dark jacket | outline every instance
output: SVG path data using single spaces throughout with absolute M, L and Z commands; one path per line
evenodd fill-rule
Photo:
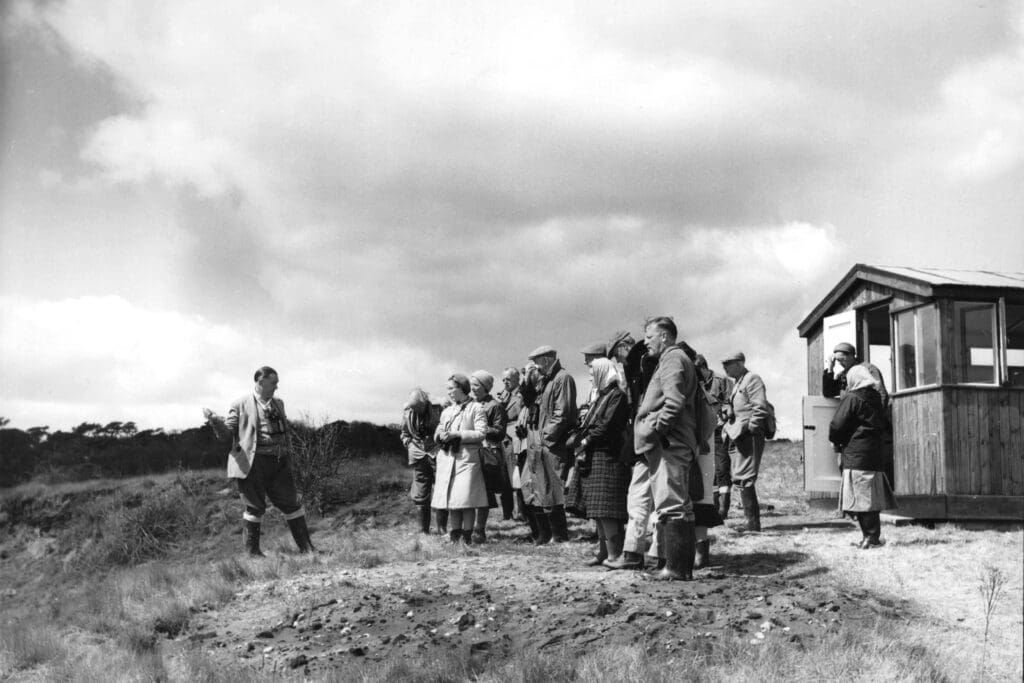
M 543 391 L 538 400 L 538 425 L 543 447 L 565 460 L 567 453 L 566 442 L 572 429 L 577 425 L 576 387 L 572 376 L 563 368 L 557 359 L 551 367 Z
M 584 444 L 587 453 L 598 451 L 605 452 L 615 459 L 619 458 L 629 415 L 629 403 L 625 394 L 617 385 L 612 384 L 595 399 L 580 427 L 577 443 Z
M 411 407 L 404 410 L 401 432 L 401 441 L 407 449 L 410 464 L 424 457 L 433 455 L 436 451 L 436 446 L 434 440 L 434 432 L 437 426 L 440 415 L 440 406 L 431 403 L 425 411 L 414 411 Z
M 883 434 L 887 427 L 885 412 L 879 393 L 873 388 L 867 387 L 852 391 L 846 391 L 829 426 L 829 440 L 842 449 L 841 463 L 844 469 L 872 471 L 883 471 L 884 467 L 881 450 Z
M 484 440 L 485 444 L 493 448 L 500 448 L 504 440 L 507 426 L 508 420 L 504 405 L 490 395 L 486 395 L 483 400 L 478 401 L 483 408 L 486 417 L 487 427 L 484 431 Z
M 676 345 L 670 345 L 661 352 L 655 372 L 647 387 L 637 413 L 634 428 L 634 447 L 638 453 L 644 453 L 660 441 L 663 448 L 684 448 L 697 453 L 695 402 L 696 393 L 699 389 L 695 366 L 683 349 Z

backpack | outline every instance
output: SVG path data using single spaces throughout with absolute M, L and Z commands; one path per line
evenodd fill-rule
M 774 405 L 767 401 L 767 407 L 768 415 L 765 421 L 764 428 L 764 436 L 767 441 L 775 438 L 777 427 L 777 422 Z

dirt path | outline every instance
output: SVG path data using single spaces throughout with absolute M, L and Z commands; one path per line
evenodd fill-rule
M 474 658 L 502 657 L 513 651 L 579 653 L 598 642 L 603 645 L 643 643 L 666 653 L 709 650 L 717 642 L 739 636 L 753 648 L 774 638 L 806 643 L 838 627 L 840 621 L 873 619 L 879 614 L 892 615 L 907 607 L 861 592 L 852 594 L 833 588 L 811 555 L 793 550 L 772 552 L 772 538 L 809 520 L 776 518 L 779 529 L 758 536 L 761 549 L 740 554 L 716 553 L 710 568 L 697 572 L 696 582 L 658 583 L 637 572 L 617 572 L 581 567 L 592 546 L 584 542 L 538 548 L 503 538 L 480 548 L 464 549 L 445 545 L 435 536 L 424 543 L 440 554 L 430 561 L 390 563 L 369 569 L 333 568 L 330 550 L 323 558 L 324 567 L 295 577 L 249 586 L 222 609 L 198 615 L 186 640 L 203 640 L 225 665 L 315 672 L 354 657 L 372 660 L 427 654 L 436 650 L 461 650 Z M 729 551 L 725 538 L 717 547 Z

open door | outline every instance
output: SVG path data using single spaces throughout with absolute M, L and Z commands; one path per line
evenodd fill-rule
M 856 324 L 857 310 L 849 310 L 841 313 L 823 318 L 823 349 L 822 368 L 836 345 L 841 342 L 846 342 L 858 346 L 858 338 Z
M 817 396 L 805 396 L 803 400 L 804 460 L 805 492 L 834 492 L 838 495 L 840 489 L 841 475 L 836 456 L 828 439 L 829 424 L 839 404 L 839 400 Z

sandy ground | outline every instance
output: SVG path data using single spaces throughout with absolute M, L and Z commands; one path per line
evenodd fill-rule
M 184 641 L 201 641 L 227 665 L 314 672 L 354 657 L 372 661 L 458 648 L 474 657 L 502 657 L 516 650 L 578 654 L 596 646 L 643 643 L 647 649 L 682 654 L 710 649 L 718 641 L 743 642 L 754 648 L 776 638 L 806 645 L 844 623 L 923 615 L 927 607 L 862 582 L 838 582 L 829 561 L 839 564 L 881 560 L 899 551 L 895 540 L 883 549 L 863 552 L 849 545 L 856 535 L 851 524 L 819 515 L 766 518 L 764 534 L 741 534 L 726 528 L 718 530 L 711 567 L 697 572 L 694 582 L 657 582 L 638 572 L 614 572 L 582 566 L 594 546 L 585 540 L 536 548 L 517 539 L 522 532 L 509 522 L 499 522 L 489 544 L 469 549 L 447 545 L 436 536 L 422 540 L 422 548 L 438 553 L 432 560 L 390 563 L 366 569 L 332 567 L 331 538 L 323 538 L 322 567 L 295 577 L 249 586 L 224 608 L 198 615 Z M 415 543 L 407 530 L 381 533 L 382 542 Z

